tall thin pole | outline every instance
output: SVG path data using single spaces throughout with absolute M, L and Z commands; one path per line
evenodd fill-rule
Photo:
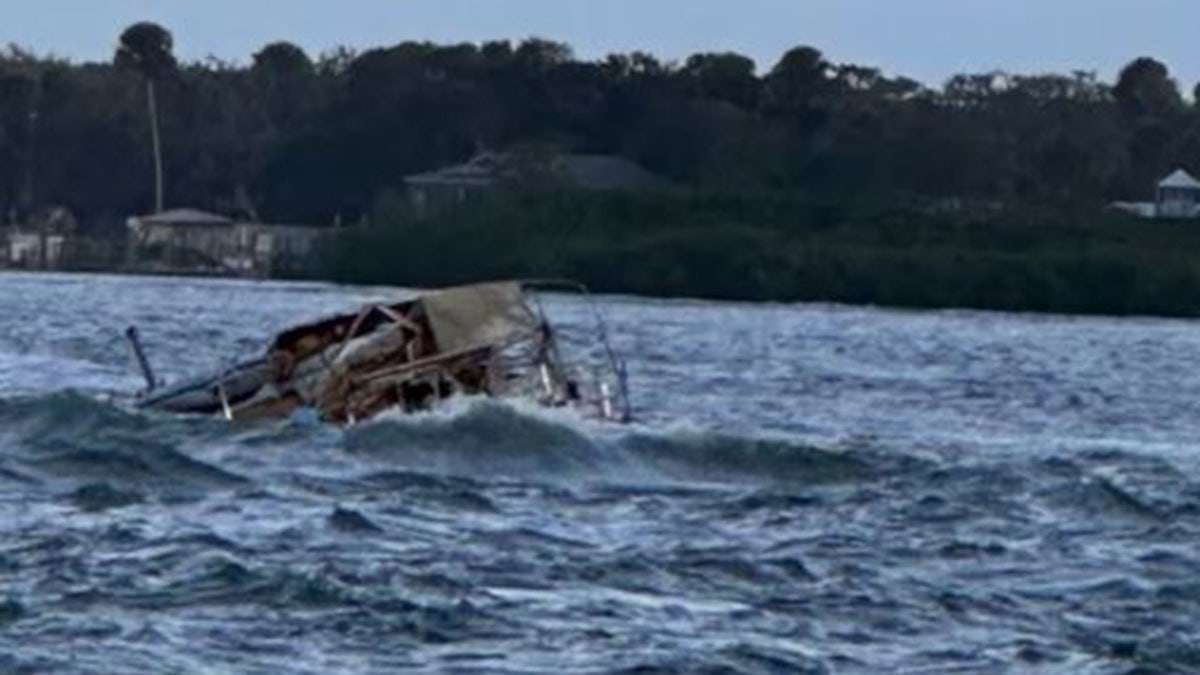
M 161 153 L 161 146 L 154 80 L 147 77 L 147 96 L 151 125 L 155 170 L 155 213 L 163 212 L 164 202 L 163 167 Z

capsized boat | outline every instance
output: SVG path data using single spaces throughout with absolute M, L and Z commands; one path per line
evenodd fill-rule
M 218 415 L 234 420 L 286 417 L 307 408 L 329 423 L 352 424 L 389 411 L 413 412 L 430 409 L 452 397 L 477 395 L 530 400 L 549 407 L 570 407 L 597 419 L 624 422 L 631 418 L 625 365 L 612 348 L 603 314 L 583 286 L 567 282 L 503 282 L 470 285 L 429 292 L 403 301 L 368 305 L 355 312 L 334 316 L 291 328 L 275 335 L 261 355 L 209 374 L 165 387 L 158 386 L 134 327 L 126 332 L 148 385 L 135 401 L 137 408 L 178 413 Z M 584 294 L 591 316 L 590 338 L 581 344 L 578 336 L 561 334 L 546 316 L 540 294 L 547 291 L 576 291 Z M 566 358 L 567 351 L 581 352 L 577 358 Z

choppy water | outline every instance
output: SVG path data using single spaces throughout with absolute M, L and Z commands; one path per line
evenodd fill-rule
M 598 426 L 553 413 L 475 401 L 433 415 L 380 421 L 347 430 L 294 422 L 251 426 L 141 414 L 98 399 L 139 386 L 118 335 L 126 324 L 139 324 L 163 376 L 217 367 L 230 355 L 255 350 L 271 330 L 389 293 L 318 286 L 135 278 L 2 275 L 0 293 L 0 672 L 297 673 L 429 671 L 461 673 L 1200 672 L 1200 461 L 1200 331 L 1195 323 L 1136 319 L 1077 319 L 959 312 L 915 313 L 819 306 L 773 306 L 611 299 L 610 314 L 617 342 L 629 359 L 639 423 L 627 429 Z M 575 322 L 582 308 L 562 298 L 551 309 Z

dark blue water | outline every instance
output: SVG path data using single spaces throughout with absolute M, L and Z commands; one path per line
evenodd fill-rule
M 638 425 L 616 429 L 529 407 L 463 400 L 435 414 L 381 420 L 346 430 L 297 421 L 252 425 L 134 413 L 111 396 L 140 386 L 119 335 L 128 323 L 140 325 L 154 362 L 167 378 L 212 368 L 252 351 L 276 328 L 396 292 L 319 286 L 113 277 L 2 275 L 0 296 L 0 673 L 389 673 L 406 670 L 459 673 L 1200 672 L 1200 324 L 1179 321 L 1043 317 L 962 312 L 918 313 L 808 305 L 778 306 L 609 299 L 616 344 L 629 359 Z M 571 299 L 559 298 L 550 307 L 572 325 L 587 313 Z

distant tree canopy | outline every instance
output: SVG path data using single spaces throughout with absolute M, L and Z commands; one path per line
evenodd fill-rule
M 1134 59 L 1111 86 L 1088 73 L 1023 76 L 1004 73 L 963 74 L 936 89 L 862 65 L 833 63 L 816 48 L 799 45 L 768 66 L 736 53 L 701 53 L 671 64 L 639 51 L 583 61 L 566 44 L 545 40 L 448 45 L 409 42 L 360 52 L 341 50 L 312 58 L 294 43 L 267 44 L 244 65 L 214 60 L 176 63 L 168 30 L 140 22 L 122 33 L 112 64 L 73 64 L 11 48 L 0 53 L 0 207 L 6 215 L 54 203 L 72 208 L 85 229 L 99 229 L 153 208 L 154 140 L 146 131 L 146 80 L 154 82 L 162 136 L 168 207 L 191 206 L 294 222 L 352 221 L 369 212 L 380 197 L 401 191 L 405 175 L 459 162 L 479 150 L 532 146 L 628 156 L 680 186 L 702 192 L 811 195 L 830 200 L 889 202 L 963 200 L 987 203 L 1101 204 L 1104 200 L 1148 196 L 1154 180 L 1176 165 L 1200 169 L 1200 108 L 1186 106 L 1166 66 L 1150 58 Z M 127 67 L 145 78 L 129 78 Z
M 115 64 L 119 67 L 124 67 L 136 70 L 150 79 L 159 79 L 173 72 L 177 66 L 173 51 L 173 37 L 166 29 L 157 24 L 149 22 L 141 22 L 128 27 L 120 36 L 114 58 Z
M 1123 69 L 1113 90 L 1113 95 L 1124 110 L 1130 114 L 1142 116 L 1161 116 L 1177 110 L 1183 105 L 1177 85 L 1170 77 L 1167 66 L 1151 58 L 1143 57 L 1135 60 Z

